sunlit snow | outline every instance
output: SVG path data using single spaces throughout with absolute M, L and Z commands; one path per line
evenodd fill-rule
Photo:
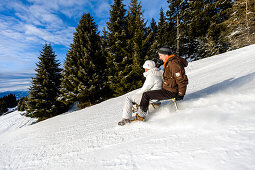
M 12 115 L 7 115 L 0 117 L 1 130 L 0 135 L 0 169 L 98 169 L 102 170 L 109 169 L 131 169 L 154 170 L 167 169 L 180 170 L 240 170 L 255 169 L 255 66 L 255 44 L 244 48 L 190 63 L 186 70 L 189 78 L 188 90 L 184 100 L 178 103 L 180 110 L 174 111 L 173 105 L 165 103 L 157 110 L 151 110 L 145 122 L 134 122 L 125 126 L 118 126 L 117 123 L 121 118 L 125 97 L 133 92 L 127 94 L 78 111 L 71 112 L 54 117 L 33 125 L 22 127 L 13 124 L 14 128 L 9 127 L 8 120 Z M 3 130 L 3 121 L 9 128 Z M 13 115 L 19 113 L 14 111 Z

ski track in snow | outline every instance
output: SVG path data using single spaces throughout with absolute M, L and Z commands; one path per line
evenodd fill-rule
M 36 122 L 37 120 L 38 119 L 33 119 L 26 117 L 22 116 L 21 113 L 23 112 L 15 111 L 10 113 L 9 113 L 3 116 L 0 116 L 0 123 L 1 121 L 0 128 L 0 135 L 6 132 L 11 132 L 9 131 L 16 130 L 18 128 L 22 128 L 22 127 L 30 125 Z
M 125 126 L 118 126 L 117 122 L 121 119 L 122 109 L 126 96 L 134 92 L 108 100 L 99 104 L 79 111 L 63 114 L 33 125 L 21 127 L 30 123 L 20 122 L 15 117 L 16 112 L 0 117 L 0 169 L 122 169 L 142 169 L 151 170 L 160 169 L 165 170 L 172 169 L 176 170 L 199 169 L 213 170 L 217 169 L 232 170 L 255 169 L 255 57 L 255 44 L 244 48 L 190 63 L 187 69 L 189 84 L 185 100 L 178 103 L 180 109 L 175 112 L 172 104 L 164 103 L 158 110 L 151 110 L 146 122 L 134 122 Z

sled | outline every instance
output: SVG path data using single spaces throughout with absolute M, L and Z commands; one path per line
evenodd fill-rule
M 177 112 L 178 108 L 177 102 L 175 98 L 171 98 L 173 99 L 161 100 L 154 100 L 150 101 L 149 105 L 151 105 L 154 109 L 158 108 L 161 104 L 162 102 L 166 102 L 173 103 Z M 136 105 L 133 105 L 132 109 L 133 113 L 136 113 L 138 109 L 139 105 L 138 104 L 134 104 Z

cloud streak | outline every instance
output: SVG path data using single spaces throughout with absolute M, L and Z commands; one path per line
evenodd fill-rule
M 73 38 L 73 33 L 83 12 L 84 13 L 90 12 L 98 26 L 98 27 L 101 32 L 105 26 L 106 28 L 106 22 L 109 18 L 109 14 L 110 6 L 113 2 L 113 0 L 36 0 L 1 0 L 0 9 L 0 38 L 0 72 L 34 72 L 35 64 L 38 60 L 37 57 L 39 56 L 42 45 L 46 42 L 50 42 L 53 46 L 53 48 L 56 53 L 58 58 L 62 63 L 65 58 L 65 55 Z M 166 0 L 142 0 L 141 2 L 144 13 L 144 17 L 150 22 L 152 17 L 157 20 L 159 17 L 159 12 L 161 5 L 165 10 L 167 6 Z M 123 0 L 127 10 L 131 0 Z

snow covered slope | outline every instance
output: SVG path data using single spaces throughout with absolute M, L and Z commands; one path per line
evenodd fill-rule
M 4 133 L 9 133 L 11 131 L 18 130 L 16 129 L 21 128 L 32 124 L 36 122 L 37 120 L 38 119 L 26 117 L 21 115 L 23 113 L 17 110 L 2 116 L 0 116 L 0 135 Z
M 187 69 L 189 80 L 188 90 L 184 101 L 179 102 L 180 110 L 175 112 L 171 105 L 166 104 L 159 109 L 150 113 L 147 122 L 137 122 L 121 127 L 116 124 L 121 119 L 122 109 L 125 97 L 131 93 L 120 97 L 108 100 L 97 105 L 78 111 L 61 115 L 36 124 L 8 132 L 0 135 L 0 169 L 117 169 L 142 169 L 147 170 L 164 169 L 185 170 L 189 169 L 216 170 L 251 170 L 255 169 L 255 44 L 247 47 L 202 60 L 190 63 Z

